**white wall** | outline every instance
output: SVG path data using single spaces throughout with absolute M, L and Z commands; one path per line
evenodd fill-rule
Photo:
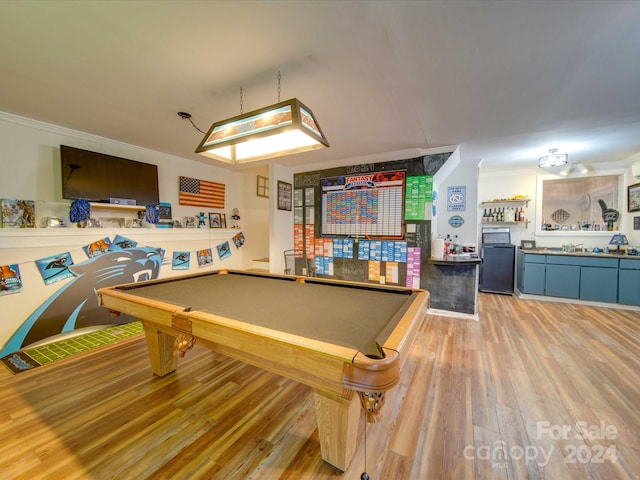
M 294 236 L 293 207 L 291 211 L 285 210 L 278 210 L 277 205 L 277 180 L 289 183 L 293 186 L 293 173 L 290 169 L 278 164 L 271 164 L 269 173 L 271 194 L 270 203 L 271 220 L 270 224 L 269 243 L 270 273 L 283 274 L 285 268 L 284 251 L 293 248 Z
M 478 211 L 478 193 L 477 189 L 478 177 L 478 168 L 474 165 L 464 165 L 459 163 L 444 176 L 434 176 L 434 188 L 437 192 L 437 213 L 432 223 L 433 237 L 450 235 L 452 239 L 457 235 L 461 243 L 477 243 L 478 227 L 479 222 Z M 466 205 L 464 211 L 447 211 L 447 191 L 450 186 L 466 186 Z M 465 219 L 463 225 L 454 229 L 449 223 L 449 219 L 456 214 Z M 442 169 L 447 167 L 451 160 L 455 162 L 455 158 L 450 158 Z M 435 181 L 441 182 L 436 186 Z
M 241 218 L 240 223 L 241 228 L 247 239 L 244 247 L 243 262 L 243 269 L 248 269 L 252 268 L 252 261 L 255 259 L 269 258 L 270 203 L 270 198 L 261 197 L 257 195 L 257 175 L 268 178 L 270 174 L 268 165 L 264 165 L 253 169 L 243 171 L 243 194 L 244 198 L 243 202 L 244 206 L 240 213 Z

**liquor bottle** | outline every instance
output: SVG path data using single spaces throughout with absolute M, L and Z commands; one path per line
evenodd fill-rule
M 525 220 L 525 216 L 524 209 L 522 206 L 519 213 L 519 220 L 520 222 L 524 222 Z

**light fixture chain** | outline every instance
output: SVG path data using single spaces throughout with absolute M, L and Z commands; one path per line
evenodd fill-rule
M 243 114 L 243 89 L 244 88 L 240 87 L 240 114 Z
M 281 99 L 281 73 L 282 72 L 278 71 L 278 103 L 280 103 Z

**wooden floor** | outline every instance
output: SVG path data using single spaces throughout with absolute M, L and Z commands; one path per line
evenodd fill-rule
M 524 300 L 509 296 L 480 294 L 480 321 L 429 316 L 414 346 L 401 383 L 388 398 L 382 423 L 367 426 L 367 470 L 372 479 L 638 479 L 640 468 L 640 316 L 638 312 Z M 364 445 L 360 445 L 352 466 L 342 476 L 321 461 L 311 391 L 306 387 L 197 347 L 181 360 L 178 373 L 161 379 L 151 376 L 142 336 L 123 343 L 14 376 L 0 366 L 0 479 L 291 479 L 360 478 L 364 461 Z

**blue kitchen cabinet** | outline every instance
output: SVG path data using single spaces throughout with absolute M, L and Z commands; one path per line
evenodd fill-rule
M 568 262 L 559 262 L 546 265 L 545 294 L 551 296 L 579 299 L 580 285 L 580 266 L 564 264 Z M 548 257 L 546 262 L 561 260 L 566 257 L 552 258 Z
M 523 254 L 520 272 L 521 276 L 520 289 L 522 293 L 544 295 L 545 293 L 545 255 L 527 254 Z
M 580 299 L 584 300 L 616 303 L 618 295 L 618 270 L 619 262 L 617 258 L 579 257 L 575 259 L 575 263 L 581 266 L 580 283 Z
M 590 267 L 582 267 L 580 281 L 580 299 L 584 300 L 616 303 L 618 294 L 618 272 L 617 268 Z
M 544 254 L 526 253 L 520 249 L 518 256 L 518 290 L 523 293 L 569 298 L 615 304 L 640 305 L 640 257 L 617 257 L 609 256 L 551 253 Z
M 621 259 L 618 274 L 618 303 L 630 305 L 640 305 L 640 260 Z

